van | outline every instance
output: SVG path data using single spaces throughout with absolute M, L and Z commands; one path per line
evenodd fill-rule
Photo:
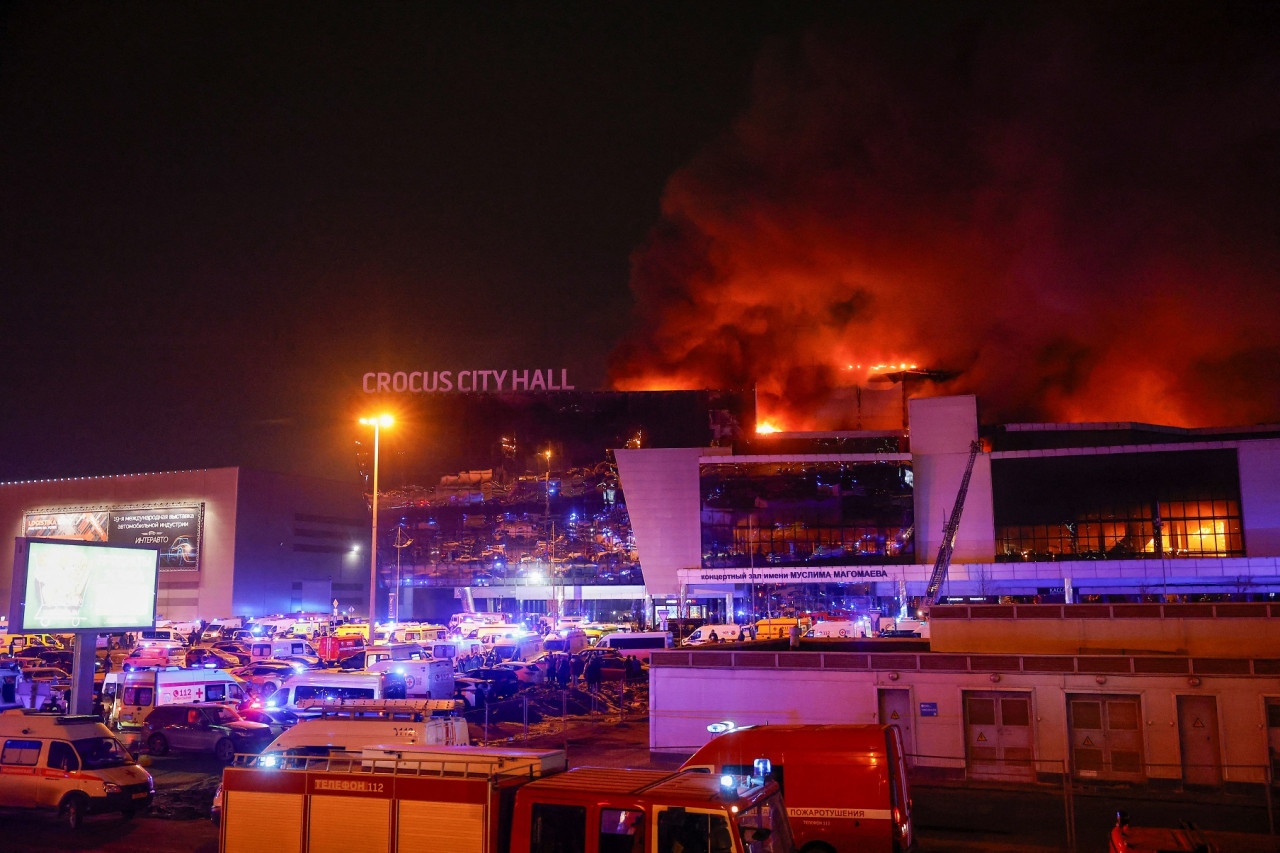
M 286 709 L 301 717 L 320 716 L 317 705 L 302 706 L 298 703 L 313 700 L 335 703 L 353 699 L 364 700 L 406 699 L 406 681 L 404 676 L 392 672 L 346 671 L 317 671 L 302 672 L 292 677 L 266 699 L 265 706 L 269 709 Z
M 489 645 L 499 639 L 509 639 L 529 633 L 525 626 L 507 623 L 480 625 L 464 635 L 468 639 L 475 639 Z
M 425 646 L 437 640 L 444 640 L 448 635 L 448 628 L 441 625 L 420 625 L 416 626 L 402 626 L 394 630 L 392 634 L 394 642 L 418 643 Z
M 800 635 L 803 636 L 809 628 L 810 624 L 808 618 L 795 618 L 778 617 L 759 620 L 755 624 L 756 639 L 789 639 L 792 629 L 798 628 Z
M 718 642 L 735 642 L 744 639 L 741 625 L 727 624 L 705 624 L 696 629 L 683 641 L 682 645 L 689 646 L 694 646 Z M 716 638 L 710 637 L 713 632 Z
M 141 630 L 135 634 L 135 646 L 142 646 L 154 645 L 162 642 L 169 643 L 176 643 L 181 646 L 187 646 L 187 637 L 170 628 L 155 628 Z
M 86 815 L 116 811 L 128 818 L 148 808 L 155 795 L 153 780 L 96 715 L 71 716 L 11 709 L 0 714 L 0 807 L 54 811 L 72 829 L 80 828 Z
M 673 648 L 673 636 L 671 632 L 632 632 L 620 631 L 608 634 L 601 638 L 593 648 L 614 649 L 626 656 L 634 657 L 643 662 L 649 662 L 651 651 Z
M 11 651 L 16 652 L 31 646 L 42 646 L 47 648 L 62 649 L 67 647 L 58 636 L 46 633 L 22 634 L 6 634 L 0 635 L 0 643 L 3 647 L 0 651 Z
M 317 650 L 306 640 L 299 638 L 282 638 L 278 639 L 265 639 L 252 641 L 249 645 L 249 652 L 252 660 L 267 659 L 278 659 L 286 656 L 297 655 L 319 656 Z
M 557 632 L 548 634 L 542 639 L 543 647 L 546 651 L 565 653 L 574 655 L 588 647 L 590 643 L 586 631 L 579 628 L 567 628 Z M 519 659 L 530 660 L 529 656 Z
M 467 721 L 461 716 L 432 716 L 437 712 L 455 704 L 409 699 L 398 700 L 349 701 L 336 705 L 324 703 L 303 703 L 308 709 L 314 707 L 317 715 L 299 722 L 283 732 L 263 750 L 259 765 L 277 766 L 279 757 L 295 755 L 322 756 L 334 752 L 352 752 L 376 744 L 407 744 L 466 746 L 471 742 Z
M 871 636 L 871 628 L 869 620 L 818 620 L 804 636 L 812 638 L 865 638 Z
M 781 788 L 791 822 L 796 849 L 857 850 L 895 852 L 914 849 L 915 840 L 901 734 L 894 725 L 758 725 L 732 729 L 713 738 L 685 762 L 682 769 L 696 769 L 718 774 L 751 773 L 755 759 L 767 759 Z
M 107 713 L 107 723 L 118 730 L 141 728 L 151 710 L 159 705 L 180 704 L 195 702 L 242 702 L 250 698 L 244 682 L 224 670 L 214 669 L 184 669 L 176 667 L 155 667 L 147 670 L 105 673 L 102 689 L 102 704 Z
M 930 626 L 928 622 L 918 619 L 901 618 L 896 620 L 890 619 L 882 621 L 880 636 L 885 637 L 909 637 L 930 638 Z
M 499 662 L 511 660 L 522 661 L 530 660 L 545 649 L 543 639 L 535 634 L 527 634 L 523 636 L 495 640 L 491 648 Z
M 454 680 L 455 674 L 452 660 L 446 659 L 431 659 L 427 658 L 405 659 L 394 659 L 387 657 L 370 662 L 367 667 L 367 671 L 376 672 L 392 672 L 403 677 L 405 682 L 405 694 L 407 699 L 423 699 L 446 700 L 453 697 L 455 688 Z
M 370 646 L 356 649 L 338 659 L 337 664 L 345 670 L 363 670 L 380 661 L 388 660 L 397 661 L 408 661 L 425 660 L 430 658 L 430 654 L 417 643 L 399 643 L 397 644 Z

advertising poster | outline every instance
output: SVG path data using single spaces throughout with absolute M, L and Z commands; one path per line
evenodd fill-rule
M 126 546 L 153 547 L 160 551 L 160 571 L 199 570 L 202 545 L 204 503 L 179 506 L 152 506 L 90 511 L 66 510 L 27 513 L 24 517 L 24 536 L 32 538 L 75 540 Z
M 23 591 L 20 610 L 11 613 L 11 625 L 20 624 L 24 630 L 67 631 L 126 629 L 153 625 L 157 583 L 157 551 L 153 549 L 125 548 L 60 541 L 20 540 L 15 563 L 15 593 L 19 582 Z
M 156 508 L 146 508 L 110 511 L 108 543 L 119 545 L 154 547 L 160 551 L 160 571 L 199 569 L 202 505 Z

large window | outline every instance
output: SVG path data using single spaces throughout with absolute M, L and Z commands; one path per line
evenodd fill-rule
M 703 464 L 700 475 L 701 497 L 702 565 L 706 568 L 758 566 L 834 565 L 911 562 L 914 552 L 912 532 L 913 511 L 912 471 L 908 463 L 895 461 L 877 462 L 826 462 Z
M 1215 557 L 1239 557 L 1245 554 L 1237 464 L 1235 450 L 1161 452 L 994 460 L 992 466 L 998 561 Z

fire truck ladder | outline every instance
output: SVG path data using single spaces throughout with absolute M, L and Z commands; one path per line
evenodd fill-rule
M 957 533 L 975 460 L 981 449 L 981 443 L 976 440 L 971 443 L 969 457 L 951 514 L 943 530 L 943 536 L 927 588 L 925 598 L 926 603 L 931 605 L 937 603 L 941 586 L 947 575 Z

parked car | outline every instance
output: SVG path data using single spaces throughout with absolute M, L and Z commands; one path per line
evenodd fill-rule
M 271 728 L 271 736 L 273 740 L 298 722 L 298 717 L 286 709 L 269 709 L 251 706 L 238 709 L 242 718 L 248 721 L 261 723 L 267 725 Z
M 251 662 L 252 657 L 247 647 L 240 643 L 226 641 L 214 642 L 210 647 L 238 661 L 241 665 L 245 665 Z
M 23 675 L 27 678 L 33 681 L 66 681 L 70 679 L 70 673 L 60 668 L 47 666 L 23 667 Z
M 238 660 L 229 654 L 211 648 L 197 647 L 186 652 L 185 667 L 195 667 L 229 669 L 241 666 Z
M 290 662 L 269 659 L 256 662 L 232 671 L 233 674 L 247 682 L 259 696 L 265 697 L 280 688 L 284 681 L 297 672 L 300 665 Z
M 471 672 L 470 677 L 490 682 L 492 686 L 487 690 L 487 698 L 494 700 L 500 700 L 516 695 L 524 684 L 513 670 L 496 667 L 483 667 Z
M 300 667 L 303 669 L 325 669 L 329 667 L 328 663 L 318 656 L 310 655 L 286 655 L 276 659 L 293 664 L 296 672 Z
M 546 679 L 545 665 L 526 661 L 507 661 L 495 665 L 494 669 L 503 670 L 509 670 L 515 673 L 520 682 L 528 684 L 544 684 Z
M 210 752 L 223 762 L 230 763 L 236 753 L 260 753 L 274 737 L 270 725 L 246 720 L 234 709 L 226 705 L 208 702 L 187 704 L 158 706 L 149 713 L 142 728 L 142 741 L 153 755 L 163 756 L 172 751 Z

